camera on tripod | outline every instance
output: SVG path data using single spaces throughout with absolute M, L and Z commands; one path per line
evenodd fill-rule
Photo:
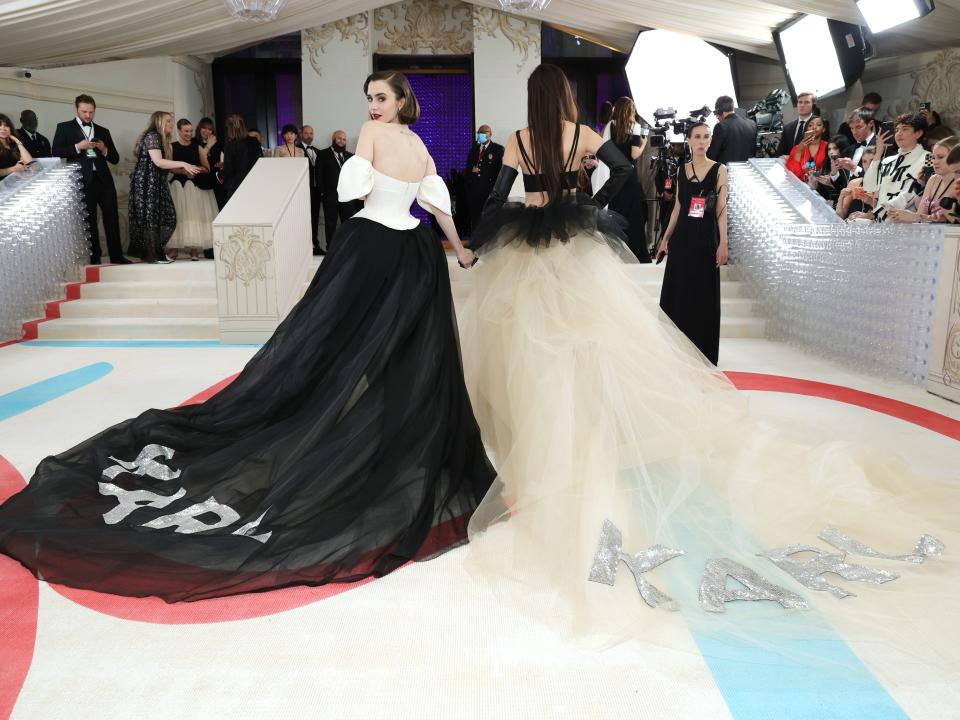
M 783 127 L 783 110 L 789 96 L 784 89 L 774 89 L 764 99 L 758 102 L 747 111 L 747 116 L 757 124 L 757 139 L 755 156 L 760 157 L 775 157 Z
M 650 139 L 651 147 L 662 148 L 668 144 L 668 133 L 677 134 L 685 138 L 690 128 L 706 119 L 712 113 L 705 104 L 703 107 L 689 111 L 689 116 L 678 120 L 676 110 L 672 107 L 658 108 L 654 113 L 655 124 L 651 131 Z

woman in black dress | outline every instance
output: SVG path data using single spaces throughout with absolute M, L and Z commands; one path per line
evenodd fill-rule
M 27 168 L 28 163 L 32 161 L 31 155 L 17 136 L 12 122 L 6 115 L 0 114 L 0 179 L 14 173 L 21 172 Z
M 193 126 L 187 118 L 181 118 L 177 123 L 177 138 L 172 144 L 172 159 L 200 167 L 202 171 L 193 177 L 181 170 L 173 170 L 169 185 L 177 216 L 177 226 L 167 245 L 168 257 L 176 261 L 180 249 L 189 249 L 192 260 L 198 260 L 200 250 L 213 250 L 213 221 L 219 213 L 212 188 L 208 185 L 201 186 L 202 179 L 209 179 L 210 175 L 206 149 L 193 136 Z
M 212 189 L 214 193 L 218 210 L 225 206 L 225 201 L 222 181 L 219 176 L 223 163 L 223 143 L 218 139 L 213 121 L 208 117 L 204 117 L 197 123 L 195 138 L 207 161 L 204 167 L 209 170 L 209 174 L 199 175 L 194 181 L 196 185 L 202 189 Z
M 223 185 L 225 202 L 229 201 L 261 155 L 261 147 L 256 138 L 249 137 L 245 122 L 241 115 L 235 114 L 228 117 L 226 121 L 226 128 L 227 138 L 223 151 L 223 165 L 220 174 Z
M 642 264 L 651 262 L 646 237 L 647 208 L 643 189 L 635 169 L 627 178 L 627 183 L 610 199 L 609 208 L 625 217 L 628 222 L 628 246 Z M 635 122 L 636 110 L 634 102 L 629 97 L 620 97 L 614 106 L 610 127 L 610 138 L 619 151 L 634 164 L 641 157 L 647 140 L 642 136 L 640 126 Z
M 138 138 L 135 146 L 136 164 L 130 178 L 130 190 L 128 208 L 130 247 L 130 254 L 137 255 L 146 263 L 170 263 L 165 254 L 165 246 L 173 233 L 177 222 L 176 212 L 166 180 L 166 170 L 181 169 L 193 178 L 202 168 L 189 163 L 171 159 L 172 152 L 169 138 L 173 128 L 172 114 L 158 110 L 152 114 L 148 125 Z
M 446 255 L 433 232 L 409 213 L 414 198 L 437 217 L 462 265 L 471 266 L 474 254 L 462 247 L 451 217 L 449 196 L 422 141 L 408 127 L 419 117 L 419 106 L 404 76 L 390 72 L 374 74 L 365 85 L 372 118 L 361 130 L 356 154 L 342 166 L 340 198 L 368 197 L 367 209 L 345 223 L 305 295 L 232 384 L 204 403 L 167 410 L 152 409 L 108 429 L 74 448 L 41 462 L 28 487 L 0 506 L 0 548 L 46 581 L 130 596 L 157 595 L 168 601 L 193 600 L 288 586 L 354 581 L 391 572 L 426 551 L 455 544 L 465 536 L 467 521 L 494 478 L 463 381 Z
M 692 154 L 692 162 L 686 163 L 678 174 L 678 192 L 667 230 L 657 252 L 658 262 L 669 253 L 659 305 L 677 326 L 715 366 L 718 362 L 720 329 L 720 268 L 728 260 L 727 221 L 727 172 L 725 167 L 708 159 L 706 153 L 711 137 L 710 128 L 704 123 L 699 123 L 688 129 L 687 138 Z

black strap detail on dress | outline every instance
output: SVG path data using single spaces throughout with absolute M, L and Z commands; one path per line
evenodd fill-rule
M 569 172 L 573 172 L 573 165 L 579 140 L 580 128 L 580 124 L 575 124 L 575 131 L 569 156 L 564 167 Z
M 544 192 L 544 187 L 542 174 L 538 174 L 524 146 L 518 129 L 515 133 L 518 144 L 518 148 L 525 164 L 531 172 L 523 174 L 524 192 Z M 565 170 L 562 179 L 567 189 L 576 189 L 579 172 L 573 169 L 574 162 L 578 145 L 580 130 L 580 125 L 577 123 L 570 153 L 564 166 Z
M 536 170 L 530 158 L 527 153 L 522 141 L 520 129 L 514 132 L 517 139 L 519 150 L 524 161 L 531 172 L 528 174 L 533 175 L 536 175 Z M 528 173 L 524 173 L 525 177 Z

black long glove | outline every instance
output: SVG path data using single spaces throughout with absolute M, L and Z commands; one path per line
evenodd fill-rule
M 626 182 L 631 172 L 635 172 L 635 168 L 616 146 L 612 141 L 607 141 L 598 150 L 596 155 L 598 159 L 606 164 L 610 171 L 610 177 L 598 191 L 594 194 L 593 199 L 601 208 L 607 205 L 612 197 L 617 193 Z
M 486 214 L 492 209 L 500 208 L 507 201 L 509 194 L 518 174 L 518 169 L 503 165 L 494 186 L 485 202 L 482 214 Z

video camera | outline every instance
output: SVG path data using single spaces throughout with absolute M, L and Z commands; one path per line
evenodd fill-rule
M 789 97 L 787 92 L 782 89 L 774 89 L 764 99 L 758 102 L 747 111 L 747 116 L 757 124 L 757 141 L 755 155 L 759 157 L 774 157 L 783 128 L 783 109 Z
M 710 109 L 705 105 L 703 107 L 689 111 L 689 116 L 678 120 L 676 110 L 672 107 L 659 108 L 654 111 L 655 124 L 651 131 L 651 147 L 662 148 L 668 144 L 668 134 L 678 134 L 685 138 L 690 128 L 706 119 L 711 113 Z

